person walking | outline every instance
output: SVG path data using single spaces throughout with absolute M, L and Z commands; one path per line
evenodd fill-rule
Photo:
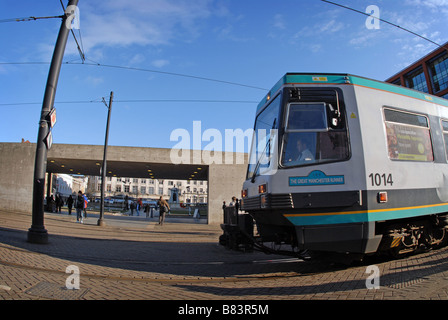
M 87 206 L 89 201 L 86 195 L 84 194 L 83 193 L 84 205 L 83 210 L 84 214 L 84 218 L 87 218 Z
M 61 209 L 63 204 L 63 202 L 62 198 L 58 192 L 56 195 L 55 204 L 56 202 L 56 213 L 61 213 Z
M 165 213 L 170 210 L 170 208 L 166 200 L 165 201 L 161 195 L 160 198 L 157 203 L 157 204 L 159 207 L 159 224 L 162 226 L 165 218 Z
M 83 223 L 83 215 L 82 217 L 84 206 L 84 200 L 83 196 L 82 191 L 79 191 L 77 196 L 76 203 L 77 218 L 77 222 Z
M 139 197 L 137 201 L 136 210 L 137 216 L 139 216 L 139 211 L 142 207 L 142 199 L 140 198 Z
M 135 202 L 133 201 L 132 200 L 130 206 L 131 214 L 129 215 L 133 216 L 133 214 L 135 206 Z
M 144 211 L 146 215 L 146 219 L 147 218 L 149 217 L 150 208 L 149 203 L 146 203 L 144 207 Z
M 73 206 L 74 200 L 72 196 L 73 195 L 70 195 L 66 202 L 68 209 L 68 214 L 71 215 L 72 208 Z
M 50 200 L 51 207 L 50 207 L 51 209 L 49 210 L 53 213 L 57 212 L 56 211 L 56 203 L 53 195 L 51 195 Z

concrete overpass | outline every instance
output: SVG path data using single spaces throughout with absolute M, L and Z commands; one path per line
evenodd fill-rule
M 107 156 L 107 176 L 143 178 L 149 178 L 150 171 L 155 179 L 208 180 L 208 224 L 222 223 L 222 200 L 229 202 L 232 196 L 239 196 L 246 172 L 247 164 L 247 155 L 239 153 L 215 152 L 213 156 L 214 162 L 209 163 L 200 150 L 182 150 L 185 161 L 181 164 L 173 164 L 171 149 L 131 147 L 109 146 Z M 32 202 L 34 167 L 36 145 L 32 143 L 0 143 L 0 209 L 27 212 L 32 212 Z M 54 173 L 81 174 L 86 175 L 99 176 L 103 156 L 104 146 L 86 145 L 53 144 L 47 155 L 47 172 Z

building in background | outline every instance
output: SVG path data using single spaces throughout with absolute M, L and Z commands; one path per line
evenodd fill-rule
M 71 194 L 76 194 L 80 190 L 85 193 L 88 185 L 88 176 L 62 174 L 58 173 L 52 174 L 47 173 L 46 182 L 46 188 L 48 196 L 52 195 L 55 197 L 57 193 L 65 200 Z M 48 185 L 47 183 L 48 181 L 52 182 Z
M 386 80 L 387 82 L 403 86 L 448 99 L 448 42 L 441 47 L 435 50 Z
M 178 202 L 197 204 L 195 203 L 205 203 L 209 200 L 207 199 L 208 191 L 208 182 L 200 180 L 175 180 L 159 179 L 137 178 L 113 177 L 106 177 L 105 192 L 105 197 L 123 197 L 127 196 L 133 198 L 152 199 L 156 200 L 161 196 L 168 200 L 171 196 L 171 190 L 175 189 L 179 197 Z M 86 192 L 90 198 L 99 198 L 101 195 L 101 182 L 102 178 L 98 176 L 90 176 L 88 180 L 88 186 Z

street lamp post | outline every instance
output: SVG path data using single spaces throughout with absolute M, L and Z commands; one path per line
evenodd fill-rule
M 57 84 L 67 41 L 68 35 L 70 31 L 71 21 L 74 15 L 78 0 L 70 0 L 68 4 L 66 12 L 63 16 L 53 55 L 47 80 L 39 124 L 38 139 L 37 137 L 33 186 L 32 224 L 28 231 L 27 237 L 27 241 L 33 243 L 44 244 L 48 243 L 48 233 L 44 226 L 44 209 L 43 202 L 44 194 L 45 176 L 47 165 L 47 153 L 51 146 L 51 134 L 49 122 L 49 117 L 55 116 L 54 102 Z

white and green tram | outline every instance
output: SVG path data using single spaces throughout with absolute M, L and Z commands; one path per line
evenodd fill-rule
M 259 104 L 256 113 L 253 140 L 246 180 L 243 185 L 241 206 L 255 221 L 261 241 L 289 244 L 297 251 L 334 252 L 366 255 L 379 252 L 387 252 L 398 255 L 424 248 L 430 248 L 443 245 L 447 238 L 448 188 L 448 100 L 396 85 L 347 74 L 316 74 L 288 73 L 281 78 Z

